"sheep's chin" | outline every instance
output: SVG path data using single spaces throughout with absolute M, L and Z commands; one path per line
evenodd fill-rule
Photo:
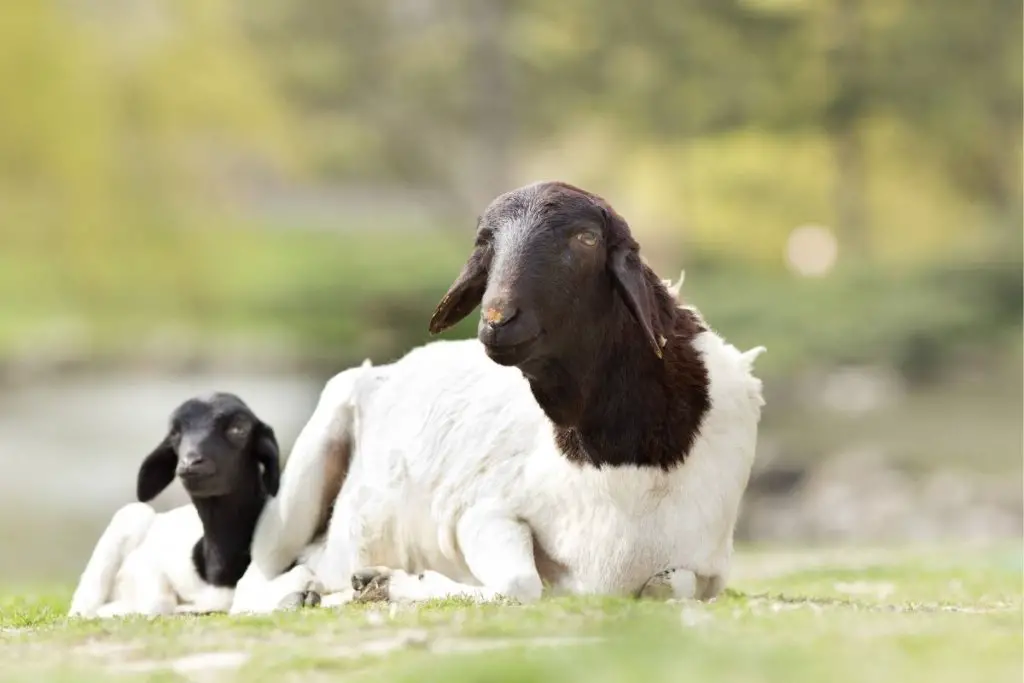
M 182 478 L 181 482 L 187 494 L 194 499 L 202 499 L 219 497 L 228 493 L 228 488 L 225 483 L 214 477 L 199 479 L 188 479 Z

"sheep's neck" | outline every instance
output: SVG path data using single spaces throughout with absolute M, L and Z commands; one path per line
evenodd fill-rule
M 193 549 L 193 562 L 200 577 L 206 582 L 214 586 L 233 587 L 243 575 L 250 562 L 250 545 L 258 519 L 266 498 L 259 481 L 255 480 L 254 486 L 223 496 L 192 501 L 203 524 L 203 536 Z
M 696 315 L 678 308 L 660 360 L 630 324 L 619 327 L 623 332 L 619 338 L 604 341 L 592 354 L 576 354 L 573 358 L 588 357 L 595 359 L 589 368 L 574 367 L 569 363 L 548 361 L 542 369 L 527 374 L 535 397 L 554 424 L 556 441 L 563 454 L 573 462 L 601 467 L 631 465 L 671 469 L 684 461 L 697 437 L 704 415 L 710 406 L 707 371 L 691 341 L 704 329 Z

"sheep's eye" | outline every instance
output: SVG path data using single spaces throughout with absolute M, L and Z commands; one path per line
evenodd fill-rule
M 592 247 L 596 245 L 598 241 L 598 236 L 596 232 L 587 230 L 589 231 L 583 231 L 576 234 L 576 239 L 584 245 L 588 247 Z
M 234 439 L 242 439 L 248 434 L 249 428 L 248 422 L 243 420 L 238 420 L 231 424 L 227 429 L 228 436 Z
M 475 241 L 474 246 L 480 248 L 489 246 L 493 239 L 493 232 L 489 229 L 482 229 L 477 234 Z

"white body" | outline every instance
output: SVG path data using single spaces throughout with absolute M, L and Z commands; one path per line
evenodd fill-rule
M 762 400 L 761 383 L 750 370 L 762 347 L 742 353 L 709 330 L 693 340 L 709 372 L 711 405 L 686 463 L 670 471 L 633 467 L 599 469 L 571 464 L 557 449 L 552 428 L 519 370 L 492 363 L 476 340 L 429 343 L 390 365 L 347 369 L 327 383 L 315 412 L 298 438 L 283 474 L 281 492 L 264 510 L 253 542 L 253 562 L 238 586 L 232 612 L 268 612 L 281 597 L 280 582 L 270 583 L 294 560 L 313 534 L 323 507 L 323 480 L 347 441 L 351 443 L 351 464 L 332 514 L 322 555 L 306 563 L 329 591 L 343 591 L 327 605 L 348 600 L 352 572 L 371 565 L 393 568 L 388 591 L 391 600 L 417 600 L 456 595 L 488 600 L 500 595 L 527 601 L 539 598 L 545 585 L 549 594 L 639 594 L 655 575 L 673 598 L 713 597 L 724 586 L 730 567 L 733 531 L 753 461 Z
M 204 533 L 201 521 L 193 505 L 184 505 L 163 513 L 158 513 L 146 503 L 132 503 L 118 510 L 101 536 L 80 579 L 72 600 L 69 617 L 103 618 L 136 614 L 153 616 L 180 613 L 227 612 L 232 604 L 234 589 L 208 585 L 196 572 L 192 557 L 193 549 Z M 282 583 L 278 586 L 282 595 L 289 595 L 288 586 Z M 301 576 L 294 574 L 289 579 L 302 580 Z

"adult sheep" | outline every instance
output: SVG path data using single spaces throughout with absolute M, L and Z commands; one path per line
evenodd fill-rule
M 281 599 L 269 581 L 295 562 L 301 549 L 329 519 L 325 551 L 312 568 L 329 592 L 325 606 L 361 597 L 410 602 L 455 595 L 486 601 L 502 596 L 529 602 L 549 593 L 632 595 L 709 599 L 721 592 L 730 568 L 734 526 L 754 458 L 763 393 L 751 366 L 763 347 L 742 353 L 712 332 L 694 308 L 684 307 L 642 260 L 626 221 L 600 197 L 562 182 L 546 182 L 523 187 L 495 198 L 479 220 L 473 252 L 430 320 L 430 332 L 442 332 L 481 306 L 477 340 L 430 342 L 389 365 L 348 369 L 328 381 L 316 410 L 294 446 L 279 494 L 261 516 L 253 544 L 253 562 L 237 590 L 232 612 L 270 611 Z

